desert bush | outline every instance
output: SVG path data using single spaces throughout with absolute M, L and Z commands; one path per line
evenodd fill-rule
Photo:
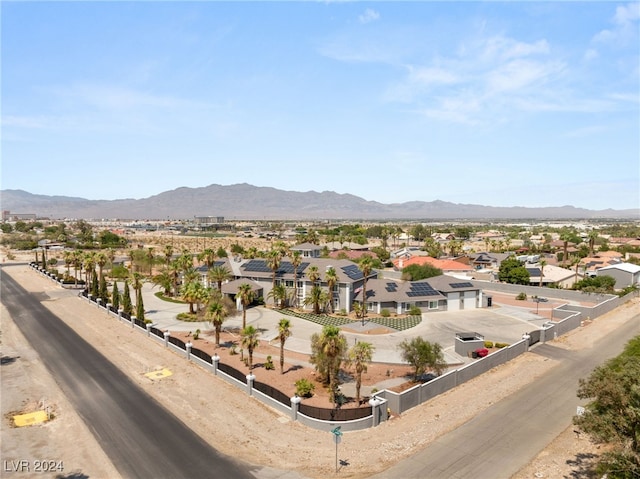
M 311 397 L 316 386 L 308 380 L 303 378 L 295 382 L 296 390 L 296 394 L 301 397 Z
M 501 349 L 509 346 L 509 344 L 507 343 L 495 342 L 494 345 L 496 348 Z
M 421 315 L 422 311 L 421 310 L 418 306 L 414 305 L 410 307 L 409 314 L 413 316 Z
M 382 317 L 386 318 L 390 317 L 390 313 L 388 309 L 382 309 L 380 314 L 381 314 Z
M 274 370 L 275 368 L 271 355 L 268 355 L 265 362 L 264 367 L 265 369 L 270 370 Z
M 494 347 L 494 343 L 491 341 L 484 341 L 484 347 L 488 349 L 490 349 Z
M 527 294 L 523 292 L 521 292 L 514 298 L 517 300 L 526 300 L 527 298 Z

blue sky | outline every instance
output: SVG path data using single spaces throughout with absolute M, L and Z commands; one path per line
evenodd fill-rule
M 627 3 L 601 2 L 257 2 L 2 2 L 2 189 L 21 189 L 37 194 L 76 196 L 91 199 L 145 198 L 174 188 L 243 183 L 295 191 L 336 191 L 386 203 L 438 200 L 498 206 L 574 206 L 595 209 L 640 207 L 640 2 Z

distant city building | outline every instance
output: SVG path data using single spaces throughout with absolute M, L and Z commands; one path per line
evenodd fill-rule
M 2 217 L 3 221 L 8 221 L 31 220 L 36 220 L 38 215 L 30 213 L 26 214 L 20 213 L 12 213 L 8 210 L 2 210 Z
M 200 225 L 206 225 L 223 224 L 224 222 L 224 217 L 220 216 L 195 216 L 194 219 L 194 223 Z

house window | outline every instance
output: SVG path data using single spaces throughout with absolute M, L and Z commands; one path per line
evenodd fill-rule
M 294 281 L 292 280 L 286 280 L 285 282 L 285 286 L 288 288 L 293 288 L 294 285 Z
M 438 309 L 438 301 L 429 301 L 429 309 Z

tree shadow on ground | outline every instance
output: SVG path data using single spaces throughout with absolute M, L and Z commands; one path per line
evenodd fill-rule
M 577 453 L 574 459 L 570 459 L 566 461 L 566 464 L 570 465 L 573 469 L 569 476 L 563 476 L 567 479 L 595 479 L 599 477 L 595 470 L 599 455 L 590 453 Z

